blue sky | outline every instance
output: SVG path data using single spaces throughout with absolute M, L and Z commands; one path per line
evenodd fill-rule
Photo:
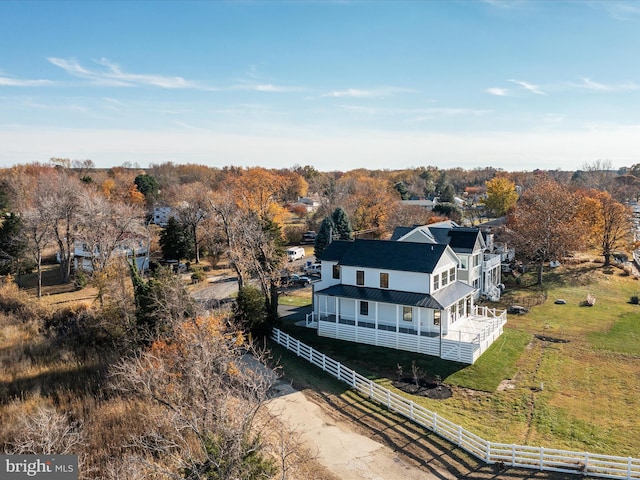
M 506 170 L 577 169 L 600 159 L 620 168 L 640 162 L 640 1 L 522 1 L 518 0 L 382 1 L 262 1 L 248 2 L 196 1 L 3 1 L 0 9 L 0 166 L 57 158 L 90 159 L 100 168 L 132 162 L 144 166 L 164 162 L 277 167 L 311 164 L 320 170 L 367 168 L 397 169 L 424 165 L 467 168 L 492 166 Z

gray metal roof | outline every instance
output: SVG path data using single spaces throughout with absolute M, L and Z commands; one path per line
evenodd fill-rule
M 475 291 L 475 288 L 460 281 L 457 281 L 435 292 L 431 295 L 437 302 L 445 308 L 455 303 Z
M 349 298 L 367 301 L 401 305 L 421 307 L 435 309 L 443 309 L 444 307 L 429 294 L 406 292 L 394 290 L 380 289 L 339 284 L 314 292 L 317 294 L 335 297 Z

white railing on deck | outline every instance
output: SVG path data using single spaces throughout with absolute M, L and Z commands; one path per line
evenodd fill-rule
M 272 336 L 273 340 L 353 388 L 361 394 L 433 432 L 456 445 L 484 462 L 492 464 L 499 463 L 509 466 L 616 479 L 640 479 L 640 459 L 597 454 L 500 443 L 488 441 L 472 433 L 429 410 L 393 392 L 378 385 L 338 362 L 299 341 L 278 329 L 274 329 Z

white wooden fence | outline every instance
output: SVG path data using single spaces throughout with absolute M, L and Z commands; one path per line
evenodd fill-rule
M 616 479 L 640 479 L 640 459 L 597 454 L 491 442 L 478 436 L 413 402 L 391 391 L 380 386 L 347 367 L 279 330 L 275 328 L 272 335 L 273 340 L 351 387 L 363 395 L 422 426 L 458 446 L 479 459 L 491 464 L 500 463 L 509 466 Z

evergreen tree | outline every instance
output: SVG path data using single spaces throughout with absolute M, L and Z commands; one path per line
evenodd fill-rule
M 195 246 L 191 229 L 187 226 L 179 223 L 173 216 L 169 218 L 167 225 L 160 234 L 160 238 L 159 242 L 163 255 L 163 259 L 190 259 L 194 257 L 195 251 Z
M 19 269 L 19 264 L 27 249 L 27 243 L 25 238 L 21 235 L 22 231 L 22 223 L 21 218 L 12 212 L 2 223 L 0 227 L 0 274 L 16 273 Z
M 321 224 L 315 240 L 314 249 L 314 254 L 316 258 L 320 256 L 331 242 L 331 238 L 334 227 L 331 217 L 325 217 Z
M 235 318 L 244 331 L 249 331 L 255 337 L 261 337 L 270 334 L 267 322 L 266 298 L 258 288 L 250 285 L 246 285 L 239 289 L 236 301 L 233 310 Z
M 158 182 L 156 178 L 150 175 L 144 174 L 140 174 L 134 179 L 134 183 L 137 187 L 138 191 L 144 195 L 147 202 L 147 204 L 151 204 L 157 196 L 159 191 L 159 186 Z
M 442 203 L 454 203 L 455 199 L 455 189 L 451 183 L 446 183 L 439 191 L 439 196 L 438 201 Z
M 331 217 L 333 224 L 334 229 L 333 232 L 333 236 L 341 240 L 351 240 L 353 230 L 349 219 L 346 213 L 343 208 L 339 207 L 334 210 L 334 211 Z

